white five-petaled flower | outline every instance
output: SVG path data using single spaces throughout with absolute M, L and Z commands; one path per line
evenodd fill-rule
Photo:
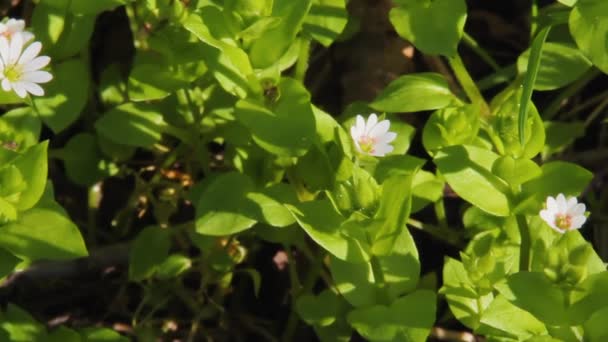
M 15 33 L 21 33 L 23 38 L 24 42 L 27 42 L 34 38 L 34 36 L 31 32 L 24 31 L 25 27 L 25 21 L 20 19 L 14 19 L 12 18 L 4 23 L 0 23 L 0 36 L 3 36 L 10 40 Z
M 377 115 L 372 113 L 368 118 L 367 123 L 361 115 L 357 115 L 355 125 L 352 126 L 350 130 L 351 136 L 358 151 L 364 154 L 375 156 L 383 156 L 393 151 L 393 146 L 389 144 L 398 136 L 395 132 L 389 132 L 390 124 L 389 120 L 378 121 Z
M 0 77 L 2 89 L 7 92 L 13 90 L 20 98 L 25 98 L 28 93 L 38 96 L 44 95 L 44 90 L 37 84 L 49 82 L 53 76 L 48 72 L 40 70 L 50 63 L 50 57 L 46 56 L 38 56 L 41 50 L 42 46 L 40 42 L 34 42 L 26 46 L 24 36 L 20 33 L 14 33 L 10 40 L 3 36 L 0 36 Z
M 560 193 L 556 198 L 548 196 L 546 200 L 546 208 L 540 211 L 540 217 L 553 229 L 560 233 L 564 233 L 573 229 L 580 229 L 586 220 L 585 212 L 586 208 L 584 203 L 579 203 L 575 197 L 569 197 L 567 200 L 564 195 Z

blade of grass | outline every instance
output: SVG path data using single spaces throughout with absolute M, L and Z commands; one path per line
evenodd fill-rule
M 530 56 L 527 67 L 526 73 L 523 84 L 523 89 L 520 101 L 519 114 L 519 135 L 520 143 L 523 147 L 525 143 L 525 125 L 527 118 L 527 113 L 537 75 L 539 69 L 542 52 L 542 48 L 550 30 L 551 26 L 544 27 L 534 39 L 530 51 Z

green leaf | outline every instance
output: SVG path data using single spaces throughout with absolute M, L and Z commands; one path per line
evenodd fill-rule
M 15 271 L 16 266 L 22 261 L 4 249 L 0 248 L 0 278 L 3 278 Z
M 537 272 L 519 272 L 508 277 L 507 282 L 500 284 L 496 286 L 499 292 L 508 300 L 515 305 L 528 312 L 544 323 L 550 325 L 558 325 L 567 324 L 568 320 L 568 316 L 564 304 L 565 303 L 564 292 L 557 285 L 552 283 L 543 273 Z
M 517 158 L 531 159 L 543 150 L 545 139 L 545 134 L 543 122 L 534 104 L 530 102 L 527 108 L 527 112 L 525 124 L 525 139 L 523 145 L 520 140 L 519 123 L 521 118 L 518 114 L 521 108 L 521 102 L 523 91 L 521 87 L 509 89 L 495 97 L 492 103 L 492 115 L 490 119 L 490 127 L 488 132 L 492 141 L 501 155 L 510 155 Z
M 509 195 L 510 191 L 506 183 L 496 176 L 491 173 L 492 166 L 498 157 L 495 153 L 487 150 L 471 146 L 460 145 L 446 147 L 439 151 L 435 157 L 434 161 L 440 171 L 454 191 L 459 194 L 462 198 L 483 210 L 494 215 L 501 216 L 509 216 L 511 208 Z
M 20 210 L 26 210 L 34 206 L 40 199 L 44 192 L 47 180 L 47 173 L 48 165 L 47 156 L 48 140 L 29 148 L 22 154 L 14 160 L 14 164 L 19 170 L 27 186 L 20 194 L 18 203 L 16 203 L 16 207 Z
M 250 228 L 256 223 L 256 219 L 252 213 L 256 211 L 256 204 L 245 196 L 253 190 L 253 184 L 248 176 L 235 172 L 230 172 L 217 177 L 202 194 L 196 206 L 196 231 L 201 234 L 206 235 L 230 235 Z
M 44 326 L 33 319 L 33 318 L 29 313 L 13 304 L 9 303 L 5 312 L 3 312 L 0 318 L 0 328 L 6 332 L 10 338 L 8 341 L 17 342 L 23 342 L 40 341 L 44 340 L 46 334 Z
M 64 213 L 45 208 L 34 208 L 22 213 L 17 221 L 9 223 L 1 228 L 0 241 L 0 246 L 22 259 L 31 261 L 43 259 L 58 260 L 87 256 L 87 251 L 79 230 Z
M 435 294 L 427 290 L 419 290 L 409 295 L 401 298 L 392 303 L 389 307 L 378 305 L 356 309 L 350 312 L 347 318 L 348 322 L 364 337 L 373 341 L 385 341 L 422 342 L 426 341 L 435 320 Z
M 38 118 L 30 107 L 23 107 L 21 108 L 17 108 L 7 112 L 0 117 L 0 138 L 3 143 L 10 145 L 14 143 L 17 145 L 17 150 L 21 151 L 37 144 L 38 142 L 42 126 L 40 119 Z
M 412 184 L 412 205 L 411 209 L 412 213 L 417 212 L 429 204 L 437 201 L 442 197 L 445 184 L 445 182 L 431 173 L 420 169 L 415 175 Z
M 527 142 L 526 135 L 526 131 L 528 108 L 530 102 L 541 60 L 543 46 L 551 28 L 551 25 L 542 29 L 533 40 L 530 50 L 530 54 L 522 87 L 523 87 L 519 104 L 519 118 L 518 122 L 519 132 L 519 140 L 521 145 L 523 145 Z
M 161 135 L 167 126 L 162 115 L 158 110 L 158 106 L 152 104 L 140 103 L 127 103 L 114 108 L 105 113 L 101 118 L 96 121 L 95 128 L 99 134 L 116 143 L 136 147 L 152 148 L 154 144 L 158 143 L 161 139 Z
M 272 16 L 282 19 L 281 23 L 274 28 L 266 32 L 258 39 L 252 42 L 249 54 L 253 66 L 258 69 L 264 69 L 269 67 L 276 63 L 285 53 L 291 45 L 300 29 L 305 18 L 311 6 L 312 0 L 302 0 L 298 1 L 284 0 L 275 0 L 273 4 Z
M 545 158 L 555 153 L 563 151 L 566 147 L 570 145 L 578 138 L 582 137 L 585 132 L 585 124 L 580 121 L 568 122 L 548 121 L 544 121 L 546 136 L 545 146 L 542 153 L 544 159 Z
M 192 260 L 184 255 L 178 254 L 172 254 L 157 267 L 156 276 L 161 279 L 168 279 L 175 278 L 179 276 L 191 268 L 192 264 Z
M 484 311 L 481 320 L 482 327 L 475 332 L 484 334 L 486 330 L 485 325 L 502 331 L 507 335 L 520 339 L 527 339 L 536 335 L 546 335 L 547 331 L 545 325 L 528 312 L 514 305 L 510 302 L 502 295 L 498 295 Z
M 327 326 L 333 324 L 336 320 L 340 298 L 330 290 L 326 289 L 317 296 L 306 294 L 299 297 L 296 302 L 296 310 L 303 321 L 310 325 Z
M 490 293 L 483 296 L 478 294 L 475 288 L 476 286 L 472 280 L 468 277 L 468 272 L 462 262 L 448 257 L 446 258 L 443 269 L 443 276 L 444 284 L 440 291 L 440 293 L 445 295 L 451 311 L 458 320 L 470 328 L 475 329 L 479 327 L 480 318 L 484 311 L 493 300 L 493 295 Z
M 90 81 L 88 68 L 80 58 L 68 60 L 62 63 L 54 65 L 51 72 L 54 79 L 44 86 L 45 90 L 45 97 L 34 99 L 35 104 L 35 108 L 43 121 L 47 125 L 56 133 L 58 133 L 64 130 L 78 119 L 87 102 L 89 95 L 89 89 Z
M 602 0 L 579 0 L 571 11 L 569 19 L 569 24 L 570 32 L 580 50 L 590 59 L 592 63 L 605 73 L 608 73 L 608 46 L 605 42 L 608 36 L 608 3 Z
M 576 80 L 580 77 L 591 67 L 591 63 L 580 50 L 568 44 L 560 43 L 546 42 L 542 48 L 536 80 L 533 86 L 533 90 L 551 90 L 563 87 Z M 522 74 L 526 73 L 531 53 L 527 50 L 517 59 L 517 65 L 518 73 Z
M 411 211 L 411 192 L 413 173 L 406 176 L 393 176 L 382 182 L 381 194 L 379 206 L 374 218 L 379 224 L 377 229 L 371 229 L 372 241 L 373 245 L 372 249 L 374 254 L 386 256 L 392 254 L 397 240 L 403 233 L 403 231 L 407 231 L 406 223 Z
M 278 85 L 279 99 L 267 107 L 259 102 L 248 99 L 237 102 L 235 115 L 237 119 L 251 131 L 254 141 L 262 148 L 276 155 L 288 157 L 296 157 L 304 155 L 311 145 L 316 135 L 315 119 L 310 102 L 310 95 L 301 83 L 293 79 L 283 78 Z
M 52 46 L 52 57 L 59 59 L 64 59 L 76 55 L 84 49 L 88 47 L 95 25 L 95 15 L 89 14 L 67 14 L 63 27 L 63 30 L 56 45 Z
M 608 317 L 608 305 L 593 314 L 584 324 L 585 334 L 585 338 L 592 342 L 597 342 L 606 341 L 608 338 L 608 326 L 606 323 L 606 317 Z
M 393 8 L 390 12 L 390 20 L 398 34 L 405 39 L 411 42 L 420 50 L 426 54 L 434 55 L 439 54 L 448 57 L 453 57 L 457 52 L 457 46 L 462 36 L 467 14 L 466 4 L 464 0 L 397 0 L 398 7 Z
M 104 177 L 105 173 L 100 168 L 101 157 L 97 145 L 95 136 L 88 133 L 80 133 L 73 136 L 66 144 L 63 149 L 63 159 L 67 176 L 74 182 L 79 185 L 88 186 L 92 185 Z
M 74 330 L 68 328 L 64 326 L 60 326 L 55 328 L 50 332 L 46 338 L 46 342 L 81 342 L 82 340 L 80 334 Z
M 205 57 L 204 61 L 207 65 L 214 76 L 226 91 L 241 98 L 245 98 L 250 91 L 250 87 L 248 82 L 248 78 L 253 72 L 248 55 L 242 50 L 234 45 L 230 44 L 222 39 L 216 39 L 212 33 L 213 26 L 223 28 L 224 23 L 218 22 L 225 16 L 218 9 L 212 6 L 205 6 L 195 13 L 189 16 L 183 24 L 186 29 L 191 32 L 200 40 L 204 43 L 201 47 L 203 53 Z
M 470 105 L 446 108 L 435 111 L 426 122 L 423 130 L 422 139 L 423 144 L 428 153 L 432 155 L 440 148 L 453 145 L 468 144 L 472 143 L 477 136 L 480 127 L 479 112 L 479 105 Z
M 448 86 L 447 82 L 442 75 L 434 73 L 418 73 L 402 76 L 396 79 L 380 92 L 374 101 L 369 106 L 374 109 L 379 111 L 394 112 L 413 112 L 437 109 L 445 107 L 452 103 L 455 99 Z
M 126 337 L 122 336 L 117 332 L 111 329 L 107 328 L 89 327 L 80 330 L 82 338 L 82 342 L 127 342 L 130 340 Z
M 571 305 L 568 310 L 570 319 L 573 324 L 581 324 L 592 317 L 593 314 L 603 309 L 608 307 L 608 272 L 604 271 L 603 272 L 590 275 L 585 281 L 577 286 L 573 291 L 571 295 Z
M 54 0 L 52 5 L 47 2 L 42 2 L 35 6 L 32 15 L 31 27 L 35 36 L 37 41 L 40 41 L 44 47 L 53 47 L 58 41 L 64 29 L 66 16 L 69 4 L 69 0 Z
M 336 258 L 331 259 L 330 267 L 332 275 L 336 283 L 336 287 L 349 303 L 356 307 L 363 307 L 373 305 L 379 302 L 384 296 L 392 300 L 396 299 L 415 288 L 419 278 L 420 268 L 417 249 L 413 240 L 407 229 L 402 229 L 395 241 L 392 253 L 375 257 L 377 261 L 378 271 L 382 273 L 384 279 L 380 284 L 374 273 L 371 262 L 359 262 L 355 263 L 343 261 Z
M 356 232 L 357 222 L 352 220 L 347 222 L 336 210 L 329 200 L 317 200 L 287 206 L 294 216 L 298 223 L 315 242 L 335 256 L 340 259 L 355 262 L 361 262 L 369 259 L 368 248 L 359 236 L 352 237 L 352 234 Z M 350 232 L 344 230 L 348 228 L 355 228 Z
M 78 14 L 97 14 L 114 8 L 119 6 L 129 4 L 135 0 L 97 0 L 93 1 L 85 0 L 71 0 L 71 11 Z
M 291 212 L 282 203 L 289 203 L 293 204 L 298 202 L 296 193 L 292 187 L 283 183 L 279 183 L 264 189 L 260 192 L 246 194 L 246 197 L 257 204 L 260 208 L 261 216 L 259 220 L 275 227 L 286 227 L 296 222 Z
M 411 142 L 414 137 L 416 129 L 411 125 L 404 122 L 398 121 L 391 121 L 390 131 L 397 133 L 398 139 L 392 142 L 393 150 L 390 154 L 393 155 L 401 155 L 405 154 L 409 150 Z
M 281 18 L 269 17 L 261 17 L 252 24 L 237 34 L 241 38 L 246 41 L 256 39 L 261 37 L 265 32 L 278 26 L 282 20 Z
M 342 32 L 346 26 L 348 19 L 345 0 L 313 0 L 313 3 L 303 25 L 303 31 L 311 35 L 316 40 L 326 47 L 330 46 Z
M 540 167 L 534 162 L 528 159 L 515 159 L 509 156 L 502 156 L 495 161 L 492 167 L 492 173 L 501 178 L 511 186 L 516 187 L 530 180 L 539 176 L 542 172 Z
M 134 281 L 140 281 L 150 277 L 155 273 L 163 262 L 167 258 L 171 244 L 171 235 L 168 229 L 164 229 L 159 227 L 154 226 L 145 228 L 138 234 L 134 241 L 129 253 L 129 280 Z
M 176 90 L 187 87 L 192 82 L 204 75 L 207 69 L 203 61 L 206 57 L 204 45 L 197 41 L 192 41 L 194 37 L 191 33 L 179 27 L 169 25 L 160 30 L 155 31 L 149 40 L 149 49 L 137 51 L 128 82 L 128 90 L 129 98 L 134 101 L 140 101 L 164 98 Z

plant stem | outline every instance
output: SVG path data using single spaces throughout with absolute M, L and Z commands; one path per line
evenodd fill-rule
M 444 228 L 428 224 L 409 218 L 406 225 L 416 228 L 425 232 L 431 235 L 439 240 L 458 248 L 464 248 L 464 245 L 460 236 L 456 231 L 453 231 L 448 228 Z
M 592 80 L 601 73 L 597 68 L 591 68 L 580 78 L 575 82 L 571 84 L 566 88 L 557 96 L 554 99 L 546 108 L 546 110 L 542 112 L 542 117 L 544 120 L 548 120 L 554 117 L 559 111 L 561 107 L 564 100 L 570 97 L 578 92 Z
M 486 102 L 466 68 L 462 60 L 458 54 L 453 57 L 447 59 L 455 75 L 462 87 L 467 96 L 472 103 L 478 104 L 481 106 L 480 113 L 482 117 L 486 117 L 490 114 L 489 108 Z
M 308 67 L 309 58 L 311 41 L 305 38 L 301 40 L 300 46 L 300 50 L 296 66 L 295 67 L 294 78 L 302 82 L 304 82 L 305 77 Z
M 438 223 L 440 228 L 445 229 L 449 228 L 448 227 L 445 209 L 443 198 L 440 198 L 439 200 L 434 203 L 434 208 Z
M 297 299 L 303 294 L 310 293 L 312 290 L 318 278 L 323 265 L 324 255 L 318 255 L 313 259 L 313 263 L 307 274 L 302 287 L 297 291 L 292 290 L 291 311 L 287 321 L 285 329 L 281 339 L 281 341 L 290 342 L 294 340 L 294 335 L 298 325 L 298 316 L 295 307 Z
M 532 0 L 531 3 L 531 9 L 530 16 L 531 14 L 530 23 L 530 35 L 531 39 L 533 39 L 537 30 L 537 25 L 536 21 L 538 14 L 538 5 L 537 0 Z
M 587 118 L 584 123 L 585 127 L 588 127 L 597 117 L 599 115 L 604 112 L 604 110 L 608 104 L 608 97 L 606 97 L 591 113 Z
M 520 246 L 520 264 L 519 271 L 529 271 L 530 261 L 530 247 L 531 241 L 529 228 L 526 219 L 525 215 L 516 215 L 516 218 L 520 234 L 521 243 Z
M 463 42 L 473 50 L 479 57 L 496 71 L 500 70 L 501 68 L 495 60 L 480 46 L 476 40 L 465 32 L 464 31 L 463 38 Z
M 602 101 L 604 98 L 608 97 L 608 90 L 600 93 L 594 96 L 582 103 L 577 105 L 573 108 L 567 112 L 563 113 L 560 117 L 562 119 L 566 119 L 571 117 Z

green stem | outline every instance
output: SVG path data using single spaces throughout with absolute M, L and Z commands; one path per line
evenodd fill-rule
M 294 78 L 302 82 L 304 82 L 305 77 L 308 67 L 309 58 L 311 41 L 305 38 L 301 40 L 300 46 L 300 50 L 296 66 L 295 67 Z
M 520 234 L 521 243 L 520 248 L 520 271 L 529 271 L 530 261 L 530 248 L 531 240 L 529 228 L 526 219 L 525 215 L 516 215 L 516 218 Z
M 604 112 L 604 110 L 608 104 L 608 97 L 606 97 L 589 115 L 585 121 L 584 123 L 585 127 L 588 127 L 597 117 L 599 115 Z
M 445 228 L 428 224 L 409 218 L 407 222 L 407 225 L 412 227 L 423 231 L 431 235 L 435 238 L 446 243 L 455 247 L 464 248 L 464 245 L 460 236 L 456 231 L 451 230 L 447 227 Z
M 436 216 L 438 221 L 439 227 L 443 229 L 447 229 L 448 227 L 447 220 L 443 198 L 440 198 L 439 200 L 434 203 L 434 208 Z
M 317 255 L 313 262 L 313 264 L 308 272 L 303 284 L 299 291 L 292 293 L 292 301 L 291 303 L 292 309 L 288 318 L 284 332 L 280 341 L 289 342 L 294 341 L 294 335 L 297 328 L 299 319 L 295 307 L 296 302 L 300 295 L 311 293 L 311 292 L 318 278 L 323 265 L 324 255 Z
M 531 6 L 531 10 L 530 15 L 531 13 L 530 24 L 530 35 L 531 39 L 533 39 L 535 35 L 538 26 L 536 22 L 538 15 L 538 5 L 537 0 L 532 0 Z
M 571 117 L 591 107 L 600 102 L 605 98 L 608 97 L 608 89 L 592 97 L 584 102 L 577 105 L 567 112 L 563 113 L 560 117 L 562 119 L 566 119 Z
M 501 68 L 495 60 L 480 46 L 476 40 L 465 32 L 464 33 L 463 38 L 463 42 L 475 52 L 479 57 L 496 71 L 500 70 Z
M 490 114 L 489 108 L 486 102 L 474 81 L 471 77 L 464 64 L 462 60 L 457 53 L 454 57 L 448 58 L 448 62 L 453 70 L 455 75 L 462 87 L 470 101 L 475 104 L 479 104 L 481 107 L 480 114 L 481 112 L 482 117 L 486 117 Z
M 553 118 L 559 111 L 562 105 L 563 101 L 580 91 L 580 90 L 601 73 L 597 68 L 591 68 L 580 78 L 575 82 L 571 84 L 566 88 L 547 106 L 545 110 L 542 114 L 542 118 L 545 120 L 549 120 Z
M 88 193 L 88 202 L 87 223 L 87 227 L 88 241 L 90 245 L 96 245 L 97 215 L 102 196 L 101 189 L 101 184 L 99 181 L 89 188 Z

